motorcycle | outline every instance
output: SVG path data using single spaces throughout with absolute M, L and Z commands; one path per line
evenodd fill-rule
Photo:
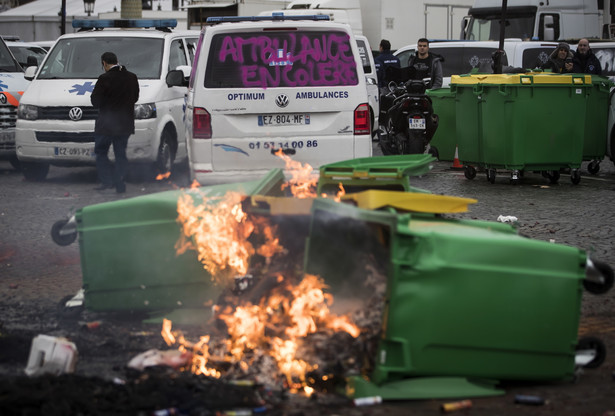
M 422 154 L 429 150 L 429 144 L 438 126 L 438 115 L 433 112 L 432 99 L 424 93 L 430 79 L 424 80 L 410 80 L 404 83 L 398 84 L 393 81 L 388 84 L 389 92 L 381 96 L 381 104 L 379 138 L 380 146 L 384 155 Z

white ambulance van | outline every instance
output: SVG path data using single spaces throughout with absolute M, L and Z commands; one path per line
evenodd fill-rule
M 30 82 L 25 79 L 23 69 L 11 53 L 3 39 L 0 36 L 0 160 L 8 160 L 14 168 L 19 169 L 19 162 L 15 153 L 15 129 L 17 117 L 17 110 L 21 97 L 24 93 Z
M 40 67 L 28 67 L 25 76 L 33 81 L 20 102 L 16 132 L 16 148 L 24 176 L 27 180 L 40 181 L 46 178 L 50 165 L 65 166 L 94 165 L 94 126 L 98 111 L 91 104 L 90 97 L 98 77 L 103 71 L 100 58 L 105 51 L 115 52 L 120 63 L 139 77 L 140 97 L 135 106 L 135 132 L 128 140 L 127 155 L 129 162 L 145 165 L 151 173 L 170 173 L 174 161 L 187 161 L 184 126 L 184 102 L 187 88 L 167 85 L 164 80 L 170 70 L 191 65 L 199 31 L 175 31 L 176 20 L 91 20 L 73 21 L 73 26 L 81 28 L 79 32 L 61 36 L 49 52 Z
M 191 176 L 202 184 L 258 177 L 274 167 L 285 168 L 285 161 L 274 154 L 280 150 L 294 160 L 317 168 L 323 164 L 372 155 L 371 134 L 372 130 L 365 77 L 358 47 L 350 26 L 329 21 L 327 16 L 285 16 L 277 13 L 269 16 L 235 17 L 210 17 L 207 22 L 211 24 L 202 31 L 190 80 L 186 113 L 186 129 Z

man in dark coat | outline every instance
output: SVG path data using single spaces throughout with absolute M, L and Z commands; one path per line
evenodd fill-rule
M 387 70 L 389 67 L 396 68 L 400 68 L 400 61 L 398 57 L 394 56 L 391 52 L 391 45 L 389 41 L 385 39 L 382 39 L 379 46 L 380 54 L 375 59 L 375 66 L 378 78 L 379 89 L 386 88 L 391 79 L 388 79 L 387 74 Z M 385 95 L 388 91 L 388 90 L 380 92 Z
M 589 42 L 587 38 L 583 38 L 578 41 L 577 49 L 573 56 L 573 68 L 572 72 L 577 73 L 582 73 L 600 75 L 602 74 L 602 70 L 601 65 L 598 59 L 594 54 L 589 46 Z
M 417 51 L 416 55 L 410 57 L 408 65 L 410 69 L 411 79 L 420 80 L 427 78 L 431 79 L 427 88 L 430 89 L 437 89 L 442 87 L 443 81 L 442 63 L 443 57 L 429 51 L 429 41 L 425 38 L 420 38 L 417 42 Z
M 111 52 L 104 52 L 101 57 L 102 65 L 105 71 L 98 79 L 91 96 L 91 101 L 94 108 L 98 108 L 99 112 L 95 125 L 95 146 L 96 164 L 101 184 L 96 190 L 109 189 L 115 187 L 118 193 L 125 192 L 124 177 L 127 164 L 126 152 L 128 137 L 135 132 L 134 115 L 134 106 L 139 97 L 139 84 L 135 74 L 126 70 L 126 68 L 118 64 L 117 56 Z M 115 157 L 115 166 L 113 167 L 108 157 L 108 151 L 112 144 Z

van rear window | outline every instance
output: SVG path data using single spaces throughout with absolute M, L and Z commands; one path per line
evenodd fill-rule
M 342 31 L 311 31 L 305 32 L 289 31 L 254 33 L 255 32 L 218 34 L 213 37 L 210 47 L 205 78 L 205 88 L 261 88 L 317 86 L 347 86 L 359 84 L 356 63 L 348 34 Z

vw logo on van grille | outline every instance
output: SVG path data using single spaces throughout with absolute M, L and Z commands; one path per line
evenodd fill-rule
M 288 96 L 284 94 L 280 94 L 275 98 L 276 105 L 282 108 L 288 106 L 289 102 Z
M 77 107 L 74 107 L 69 110 L 69 116 L 71 120 L 76 121 L 80 120 L 82 118 L 83 114 L 83 112 L 81 108 Z
M 2 104 L 6 104 L 8 100 L 7 99 L 5 95 L 6 94 L 0 93 L 0 103 Z

